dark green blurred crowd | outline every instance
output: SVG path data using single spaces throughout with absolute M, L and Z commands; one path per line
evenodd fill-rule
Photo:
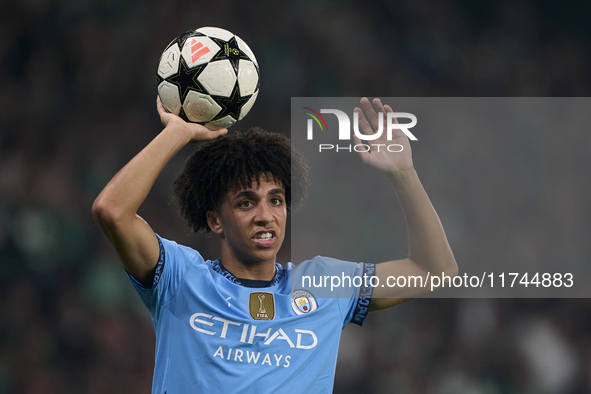
M 154 337 L 148 312 L 139 301 L 113 251 L 93 221 L 90 208 L 95 197 L 114 174 L 162 129 L 155 109 L 156 88 L 153 81 L 159 57 L 168 42 L 185 30 L 205 26 L 223 27 L 242 37 L 256 53 L 261 72 L 261 91 L 250 114 L 233 128 L 243 130 L 255 125 L 290 134 L 290 97 L 316 96 L 589 96 L 591 92 L 591 3 L 579 0 L 573 2 L 514 0 L 482 2 L 463 0 L 340 1 L 330 0 L 285 2 L 180 1 L 78 0 L 3 0 L 0 10 L 0 394 L 150 393 L 154 354 Z M 372 314 L 363 328 L 347 328 L 343 335 L 335 386 L 335 393 L 497 394 L 556 393 L 574 394 L 591 392 L 591 302 L 587 300 L 440 299 L 416 300 L 389 311 Z M 215 240 L 190 233 L 169 202 L 173 178 L 191 149 L 187 146 L 167 168 L 139 212 L 159 234 L 197 248 L 205 258 L 217 258 Z M 591 217 L 589 209 L 576 212 L 568 230 L 585 240 Z M 588 259 L 589 245 L 576 239 L 576 245 L 565 245 L 567 258 Z M 460 203 L 446 202 L 449 213 L 480 203 L 475 199 Z M 487 242 L 505 243 L 504 232 L 489 232 Z M 476 242 L 452 246 L 457 252 L 478 247 Z M 503 189 L 503 178 L 493 178 L 490 190 Z M 558 150 L 556 160 L 567 160 L 573 152 Z M 437 198 L 437 184 L 429 186 Z

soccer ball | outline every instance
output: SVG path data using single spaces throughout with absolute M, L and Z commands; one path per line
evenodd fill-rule
M 202 124 L 216 128 L 227 128 L 243 118 L 253 106 L 259 92 L 259 68 L 254 54 L 245 42 L 237 36 L 226 30 L 214 27 L 205 27 L 194 30 L 187 31 L 172 41 L 166 48 L 160 58 L 156 79 L 159 95 L 166 110 L 180 116 L 187 121 Z

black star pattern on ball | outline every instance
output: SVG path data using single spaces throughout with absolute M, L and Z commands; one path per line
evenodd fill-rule
M 240 115 L 240 111 L 242 108 L 250 98 L 252 96 L 241 97 L 239 93 L 239 88 L 237 81 L 230 97 L 212 96 L 215 100 L 223 109 L 211 120 L 214 121 L 220 119 L 228 115 L 232 116 L 234 119 L 238 120 Z
M 185 32 L 168 44 L 168 45 L 163 52 L 164 53 L 171 47 L 177 43 L 179 50 L 182 50 L 184 44 L 188 38 L 195 37 L 201 37 L 205 35 L 194 30 L 190 30 Z M 156 85 L 158 86 L 161 82 L 165 80 L 164 78 L 160 77 L 157 72 L 156 77 Z M 182 57 L 182 56 L 179 52 L 179 56 Z
M 212 37 L 208 37 L 212 40 L 221 48 L 219 52 L 213 57 L 211 61 L 219 60 L 228 59 L 232 65 L 235 72 L 238 76 L 239 66 L 239 60 L 242 59 L 247 60 L 251 60 L 246 53 L 239 48 L 238 43 L 234 35 L 229 41 L 224 41 L 224 40 Z
M 178 37 L 176 41 L 178 42 L 179 48 L 183 48 L 184 45 L 187 39 L 194 37 L 201 37 L 205 35 L 203 34 L 194 30 L 189 30 L 184 33 Z
M 177 86 L 179 90 L 181 104 L 183 103 L 189 91 L 194 90 L 201 93 L 208 94 L 197 78 L 207 64 L 203 64 L 190 69 L 187 65 L 183 57 L 181 55 L 180 62 L 179 71 L 177 74 L 165 79 L 169 82 Z

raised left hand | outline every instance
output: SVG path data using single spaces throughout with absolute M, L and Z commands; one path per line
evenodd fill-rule
M 359 126 L 360 132 L 366 135 L 374 135 L 379 126 L 379 120 L 378 116 L 383 116 L 383 128 L 381 136 L 375 140 L 363 141 L 354 135 L 356 144 L 365 144 L 370 146 L 370 151 L 366 152 L 360 151 L 360 155 L 364 163 L 368 164 L 384 172 L 393 174 L 405 170 L 413 169 L 412 154 L 410 143 L 408 138 L 403 131 L 395 128 L 392 132 L 392 140 L 387 140 L 387 121 L 386 114 L 389 112 L 394 112 L 389 105 L 383 105 L 380 99 L 375 98 L 372 105 L 368 99 L 364 97 L 360 101 L 362 109 L 356 106 L 355 110 L 359 115 Z M 389 152 L 388 147 L 394 144 L 399 145 L 391 147 Z M 395 118 L 393 123 L 398 123 Z

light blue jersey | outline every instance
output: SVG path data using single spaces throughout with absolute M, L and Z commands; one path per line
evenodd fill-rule
M 313 289 L 292 289 L 291 280 L 293 274 L 320 273 L 334 274 L 335 268 L 339 275 L 361 276 L 365 273 L 373 274 L 373 264 L 358 264 L 320 257 L 302 263 L 295 268 L 290 262 L 284 270 L 278 263 L 275 277 L 267 287 L 258 288 L 246 287 L 222 266 L 219 260 L 205 261 L 197 251 L 159 237 L 161 252 L 153 284 L 149 290 L 132 278 L 132 282 L 151 314 L 156 337 L 156 352 L 152 394 L 218 393 L 332 393 L 340 332 L 349 321 L 362 325 L 368 310 L 372 289 L 348 288 L 348 297 L 316 298 Z

